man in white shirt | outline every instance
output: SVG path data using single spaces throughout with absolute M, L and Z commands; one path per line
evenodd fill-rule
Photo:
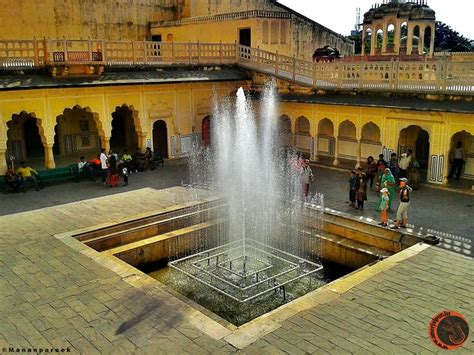
M 101 149 L 101 153 L 99 158 L 101 163 L 102 175 L 102 180 L 105 186 L 106 183 L 108 171 L 107 161 L 108 159 L 106 153 L 105 154 L 106 150 L 105 149 Z
M 408 176 L 408 169 L 411 163 L 412 157 L 412 151 L 410 148 L 407 152 L 402 154 L 401 157 L 399 164 L 400 172 L 400 177 L 403 178 L 407 178 Z
M 464 150 L 462 146 L 462 142 L 460 141 L 459 141 L 456 146 L 453 153 L 453 157 L 451 169 L 448 178 L 452 178 L 455 174 L 456 176 L 456 180 L 459 180 L 461 174 L 465 159 L 465 155 Z

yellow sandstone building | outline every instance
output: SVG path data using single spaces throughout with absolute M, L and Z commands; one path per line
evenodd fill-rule
M 8 163 L 24 160 L 50 169 L 76 161 L 79 156 L 94 157 L 101 148 L 118 150 L 150 147 L 170 159 L 188 155 L 193 144 L 200 142 L 208 143 L 209 129 L 212 125 L 212 96 L 220 99 L 233 95 L 240 85 L 258 101 L 258 94 L 267 80 L 276 78 L 280 103 L 275 121 L 281 132 L 282 144 L 295 147 L 313 161 L 336 166 L 352 166 L 363 163 L 369 155 L 402 153 L 411 148 L 429 183 L 446 184 L 453 145 L 462 140 L 466 156 L 463 178 L 474 178 L 474 53 L 452 54 L 434 52 L 434 11 L 420 1 L 392 1 L 376 6 L 365 15 L 363 27 L 364 55 L 354 57 L 354 42 L 272 0 L 209 0 L 65 1 L 6 0 L 0 23 L 0 175 L 5 172 Z M 336 48 L 343 55 L 339 60 L 313 61 L 313 52 L 325 46 Z

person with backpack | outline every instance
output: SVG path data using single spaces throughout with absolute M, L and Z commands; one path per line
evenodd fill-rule
M 395 225 L 392 229 L 398 229 L 399 227 L 406 228 L 408 223 L 408 208 L 410 204 L 410 196 L 412 189 L 407 183 L 408 182 L 406 178 L 400 178 L 400 203 L 397 210 L 397 220 Z

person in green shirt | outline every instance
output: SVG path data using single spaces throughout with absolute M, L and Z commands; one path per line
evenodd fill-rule
M 379 202 L 378 207 L 381 213 L 381 222 L 378 224 L 385 227 L 388 225 L 388 219 L 387 212 L 389 205 L 389 197 L 388 193 L 389 193 L 387 188 L 382 188 L 380 192 L 380 198 Z
M 31 182 L 34 184 L 36 191 L 40 191 L 37 177 L 38 173 L 36 170 L 26 165 L 26 162 L 21 162 L 21 167 L 17 169 L 17 174 L 19 175 L 20 179 L 20 184 L 22 188 L 22 191 L 25 192 L 25 190 L 27 182 Z
M 381 181 L 380 186 L 382 188 L 386 188 L 388 191 L 389 201 L 388 210 L 390 210 L 393 199 L 395 195 L 395 179 L 391 172 L 389 168 L 386 168 L 384 173 L 381 177 Z M 380 211 L 380 209 L 381 197 L 377 206 L 377 210 Z

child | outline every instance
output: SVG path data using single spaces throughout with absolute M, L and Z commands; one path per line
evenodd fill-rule
M 355 185 L 357 204 L 356 210 L 357 209 L 363 210 L 364 206 L 364 201 L 367 200 L 366 190 L 367 186 L 366 181 L 366 175 L 363 173 L 362 168 L 358 168 Z
M 387 215 L 387 211 L 389 207 L 389 200 L 388 189 L 386 188 L 382 188 L 380 192 L 381 193 L 380 204 L 379 209 L 380 207 L 381 215 L 381 223 L 378 224 L 385 227 L 387 226 L 387 221 L 388 217 Z
M 349 198 L 350 202 L 349 206 L 353 207 L 355 206 L 356 194 L 355 183 L 356 185 L 356 171 L 354 170 L 352 170 L 350 174 L 349 183 Z

